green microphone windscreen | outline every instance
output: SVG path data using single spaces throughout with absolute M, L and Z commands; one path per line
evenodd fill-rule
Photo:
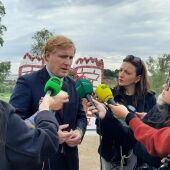
M 114 99 L 112 92 L 108 85 L 104 84 L 100 84 L 96 89 L 95 94 L 96 92 L 96 94 L 100 100 L 107 103 L 109 100 Z
M 86 79 L 80 78 L 80 79 L 76 81 L 76 85 L 74 86 L 76 86 L 76 90 L 78 94 L 80 97 L 80 98 L 84 98 L 88 95 L 86 94 L 92 94 L 93 92 L 93 87 L 90 81 Z
M 48 91 L 51 91 L 51 95 L 53 96 L 57 95 L 60 91 L 62 87 L 63 82 L 61 81 L 62 80 L 57 77 L 51 77 L 47 82 L 44 88 L 44 90 L 47 94 Z

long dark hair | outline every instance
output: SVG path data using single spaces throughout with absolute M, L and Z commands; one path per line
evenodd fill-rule
M 157 105 L 155 105 L 155 107 L 144 117 L 143 121 L 148 124 L 152 126 L 153 127 L 157 128 L 161 128 L 166 126 L 170 126 L 170 105 L 162 102 L 161 99 L 161 95 L 157 98 L 160 99 L 160 102 L 158 99 Z M 166 88 L 168 91 L 170 84 L 170 69 L 169 72 L 169 76 L 168 74 L 165 84 L 166 82 Z
M 170 126 L 170 105 L 166 104 L 157 104 L 152 108 L 154 109 L 150 110 L 148 114 L 143 118 L 143 122 L 144 122 L 149 125 L 155 128 L 162 128 L 168 126 Z
M 141 59 L 141 58 L 133 56 L 134 55 L 130 55 L 126 56 L 123 60 L 123 62 L 128 62 L 132 64 L 134 67 L 135 65 L 136 71 L 136 76 L 140 75 L 141 77 L 139 81 L 135 84 L 135 95 L 133 95 L 132 100 L 132 104 L 133 102 L 134 106 L 138 106 L 137 105 L 139 101 L 144 99 L 147 92 L 151 92 L 150 87 L 149 81 L 148 80 L 147 71 L 146 67 L 144 63 Z M 125 93 L 125 89 L 124 87 L 120 87 L 118 84 L 117 87 L 123 94 Z

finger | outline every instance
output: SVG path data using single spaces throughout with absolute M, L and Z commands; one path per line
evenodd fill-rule
M 89 103 L 88 101 L 87 106 L 90 107 L 91 105 L 90 101 Z
M 65 103 L 69 102 L 69 99 L 67 98 L 65 99 L 63 99 L 63 103 Z
M 92 114 L 95 114 L 99 111 L 97 109 L 93 109 L 92 111 L 91 109 Z
M 115 108 L 121 105 L 118 103 L 114 104 L 108 104 L 109 107 Z
M 83 103 L 87 104 L 88 102 L 89 101 L 85 98 L 83 98 L 82 100 L 82 104 Z
M 92 110 L 97 108 L 96 107 L 92 105 L 92 106 L 89 107 L 88 110 Z
M 67 96 L 62 96 L 63 99 L 69 99 L 69 98 L 68 94 Z
M 108 105 L 112 111 L 113 110 L 117 107 L 115 105 L 109 104 Z
M 93 101 L 96 105 L 100 104 L 100 102 L 96 101 L 98 100 L 92 99 Z
M 67 138 L 67 140 L 71 138 L 72 138 L 72 134 L 68 133 L 64 133 L 63 136 L 63 137 L 66 141 Z
M 69 127 L 69 124 L 62 124 L 64 125 L 60 125 L 59 128 L 61 130 L 65 129 L 65 128 Z

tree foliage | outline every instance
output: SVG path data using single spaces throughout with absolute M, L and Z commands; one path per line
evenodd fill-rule
M 5 8 L 0 0 L 0 46 L 3 46 L 4 41 L 2 35 L 3 37 L 3 32 L 7 30 L 5 26 L 1 24 L 2 17 L 5 15 Z
M 104 77 L 107 78 L 112 78 L 113 79 L 118 77 L 118 74 L 119 70 L 115 69 L 117 70 L 113 71 L 109 69 L 104 69 Z
M 162 54 L 164 55 L 160 56 L 159 57 L 154 59 L 153 57 L 149 57 L 148 61 L 146 61 L 147 67 L 148 65 L 148 70 L 151 74 L 150 80 L 152 87 L 153 90 L 156 91 L 157 95 L 160 93 L 161 93 L 162 89 L 162 85 L 164 84 L 166 77 L 167 74 L 170 68 L 170 54 Z
M 149 57 L 148 61 L 146 61 L 147 66 L 148 64 L 148 69 L 150 73 L 154 74 L 155 73 L 164 72 L 165 74 L 168 70 L 169 68 L 170 70 L 170 54 L 162 54 L 164 55 L 157 57 L 159 58 L 154 59 L 153 57 Z
M 43 51 L 44 45 L 48 39 L 52 36 L 53 36 L 53 33 L 48 30 L 44 28 L 44 29 L 41 30 L 36 32 L 33 36 L 32 38 L 34 41 L 34 42 L 31 48 L 31 51 L 33 55 L 37 55 L 41 56 L 43 55 Z
M 4 81 L 9 74 L 10 73 L 11 63 L 12 62 L 8 61 L 6 62 L 0 62 L 0 83 L 4 82 Z
M 113 71 L 109 69 L 104 69 L 104 79 L 103 83 L 104 83 L 110 86 L 110 87 L 114 87 L 116 85 L 118 76 L 119 70 L 117 69 Z

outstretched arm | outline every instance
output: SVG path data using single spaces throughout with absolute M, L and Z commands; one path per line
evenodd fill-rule
M 145 146 L 150 154 L 157 156 L 162 156 L 160 157 L 167 156 L 169 153 L 170 155 L 170 149 L 169 145 L 170 141 L 170 127 L 163 128 L 158 130 L 159 129 L 155 129 L 145 124 L 138 118 L 136 116 L 134 113 L 129 113 L 125 106 L 121 105 L 116 106 L 112 105 L 110 105 L 110 107 L 112 111 L 117 117 L 122 118 L 126 118 L 127 125 L 128 123 L 130 127 L 133 130 L 135 138 L 140 142 L 145 145 Z
M 130 120 L 129 125 L 132 130 L 133 130 L 135 138 L 140 142 L 145 145 L 145 146 L 150 154 L 157 156 L 159 156 L 163 157 L 168 155 L 169 153 L 170 155 L 170 149 L 169 145 L 170 141 L 170 127 L 166 127 L 158 130 L 159 129 L 155 129 L 145 124 L 138 118 L 134 118 Z

